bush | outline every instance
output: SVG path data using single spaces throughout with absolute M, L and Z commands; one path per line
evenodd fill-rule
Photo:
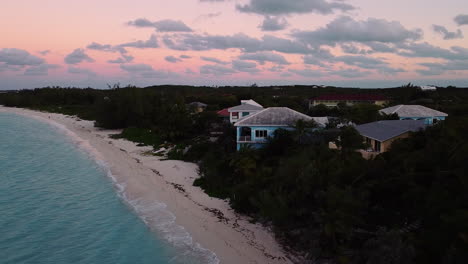
M 121 138 L 125 139 L 142 144 L 144 146 L 150 146 L 157 147 L 161 144 L 163 143 L 160 138 L 160 137 L 150 130 L 141 128 L 132 127 L 130 128 L 126 128 L 119 134 L 113 135 L 110 137 L 117 139 Z

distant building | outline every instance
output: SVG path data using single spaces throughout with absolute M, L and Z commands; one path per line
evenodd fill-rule
M 445 113 L 426 107 L 419 105 L 398 105 L 390 107 L 380 110 L 379 112 L 387 115 L 396 114 L 399 116 L 400 120 L 424 120 L 425 124 L 432 124 L 445 119 L 448 115 Z
M 228 122 L 230 121 L 230 114 L 228 110 L 228 108 L 227 108 L 217 111 L 218 118 L 219 116 L 223 121 Z
M 322 104 L 328 107 L 337 107 L 339 103 L 343 103 L 350 106 L 357 104 L 373 104 L 377 105 L 382 106 L 389 103 L 389 100 L 385 97 L 381 95 L 351 94 L 332 94 L 328 95 L 322 95 L 315 98 L 309 100 L 309 108 Z
M 356 126 L 356 130 L 363 136 L 364 140 L 369 146 L 369 148 L 363 151 L 364 156 L 369 153 L 374 155 L 388 151 L 391 145 L 395 140 L 405 138 L 409 136 L 410 132 L 414 132 L 426 128 L 426 125 L 423 120 L 384 120 L 360 125 Z
M 286 107 L 271 107 L 262 110 L 256 113 L 246 117 L 234 124 L 237 131 L 237 147 L 238 151 L 243 145 L 249 145 L 255 148 L 260 148 L 267 142 L 267 138 L 272 136 L 277 129 L 293 129 L 294 124 L 299 120 L 309 121 L 314 120 L 320 127 L 325 127 L 328 122 L 328 117 L 311 117 Z
M 437 87 L 429 85 L 425 86 L 420 86 L 419 88 L 423 91 L 433 91 L 437 90 Z
M 188 108 L 194 112 L 194 113 L 198 113 L 203 112 L 206 108 L 207 106 L 208 105 L 200 102 L 193 102 L 188 104 L 187 103 Z
M 0 93 L 19 93 L 20 90 L 0 90 Z
M 228 111 L 230 114 L 230 123 L 234 123 L 245 117 L 258 112 L 264 109 L 263 106 L 262 106 L 253 100 L 241 100 L 241 105 L 235 106 L 228 109 Z

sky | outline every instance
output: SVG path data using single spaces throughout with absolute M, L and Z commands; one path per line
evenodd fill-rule
M 114 84 L 143 86 L 169 84 L 220 86 L 225 85 L 278 85 L 311 84 L 337 85 L 347 87 L 396 87 L 410 82 L 420 85 L 431 85 L 468 87 L 468 0 L 397 0 L 387 1 L 365 0 L 159 0 L 86 0 L 74 1 L 52 0 L 2 0 L 0 11 L 0 90 L 32 88 L 48 86 L 64 86 L 104 88 Z

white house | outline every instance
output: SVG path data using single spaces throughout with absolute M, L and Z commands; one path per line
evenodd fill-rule
M 253 100 L 241 100 L 241 105 L 235 106 L 228 109 L 228 110 L 230 117 L 230 123 L 234 123 L 245 117 L 258 112 L 264 109 L 262 105 L 259 104 Z
M 423 91 L 433 91 L 437 90 L 437 87 L 431 85 L 428 85 L 424 86 L 420 86 L 419 88 Z

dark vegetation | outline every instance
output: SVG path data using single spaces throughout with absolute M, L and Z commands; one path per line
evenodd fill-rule
M 0 94 L 0 104 L 61 113 L 95 121 L 97 126 L 105 128 L 124 128 L 123 133 L 118 136 L 157 148 L 166 141 L 175 145 L 174 149 L 168 154 L 168 158 L 181 159 L 199 163 L 201 177 L 194 183 L 213 196 L 228 199 L 235 210 L 273 227 L 279 239 L 290 249 L 303 254 L 308 261 L 319 263 L 424 263 L 468 263 L 468 89 L 454 88 L 443 88 L 433 92 L 423 92 L 408 84 L 402 87 L 389 89 L 341 89 L 332 87 L 314 88 L 303 86 L 277 87 L 222 87 L 218 88 L 167 86 L 140 88 L 130 87 L 105 90 L 60 88 L 48 88 Z M 372 105 L 342 106 L 332 109 L 318 106 L 308 110 L 307 98 L 330 93 L 356 93 L 385 95 L 395 104 L 420 104 L 448 113 L 448 120 L 395 143 L 390 151 L 370 160 L 364 159 L 354 150 L 362 146 L 360 135 L 351 127 L 318 131 L 309 130 L 309 124 L 297 124 L 295 132 L 279 130 L 263 150 L 246 148 L 235 152 L 235 132 L 231 126 L 220 121 L 214 111 L 237 104 L 242 99 L 253 99 L 265 106 L 286 106 L 313 116 L 335 116 L 341 120 L 363 123 L 396 117 L 378 115 L 378 107 Z M 194 101 L 200 101 L 209 105 L 205 112 L 194 114 L 185 105 Z M 338 135 L 340 150 L 329 150 L 327 143 L 331 140 L 336 140 Z M 213 130 L 224 132 L 213 142 L 208 139 Z

